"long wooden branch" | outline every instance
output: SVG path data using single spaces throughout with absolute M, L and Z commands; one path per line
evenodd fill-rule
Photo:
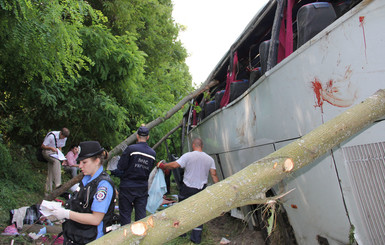
M 205 82 L 205 83 L 201 85 L 201 87 L 193 92 L 186 96 L 180 101 L 171 109 L 166 113 L 164 117 L 159 117 L 156 119 L 145 125 L 150 129 L 151 129 L 157 126 L 162 123 L 168 119 L 182 108 L 187 103 L 192 99 L 196 97 L 205 91 L 209 90 L 211 87 L 215 86 L 219 83 L 216 79 L 211 81 Z M 135 142 L 136 137 L 136 133 L 134 133 L 114 148 L 109 152 L 109 156 L 107 161 L 109 161 L 113 156 L 121 154 L 127 146 Z
M 237 173 L 209 187 L 197 194 L 177 204 L 132 224 L 124 226 L 96 240 L 90 244 L 161 244 L 174 238 L 236 207 L 258 202 L 264 198 L 264 193 L 273 186 L 299 169 L 307 165 L 331 149 L 354 135 L 369 125 L 385 116 L 385 90 L 380 90 L 369 98 L 315 129 L 301 138 L 260 160 L 255 162 Z
M 154 150 L 165 140 L 177 130 L 181 127 L 182 127 L 183 123 L 182 120 L 176 127 L 171 130 L 164 136 L 152 147 Z
M 69 189 L 74 185 L 80 182 L 84 175 L 82 174 L 84 173 L 80 173 L 80 174 L 70 180 L 62 185 L 61 186 L 61 187 L 56 189 L 45 198 L 43 199 L 50 201 L 54 200 L 57 197 Z

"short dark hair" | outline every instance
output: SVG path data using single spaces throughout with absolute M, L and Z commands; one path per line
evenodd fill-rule
M 64 137 L 68 137 L 70 134 L 70 130 L 69 129 L 64 127 L 63 129 L 62 127 L 61 133 Z
M 197 147 L 198 147 L 202 148 L 203 146 L 203 141 L 199 138 L 195 138 L 192 143 L 194 145 Z

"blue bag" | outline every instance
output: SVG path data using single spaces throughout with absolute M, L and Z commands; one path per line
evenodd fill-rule
M 162 203 L 163 201 L 163 196 L 167 191 L 167 187 L 164 176 L 163 170 L 157 168 L 155 176 L 149 189 L 148 194 L 149 194 L 147 202 L 146 210 L 151 213 L 155 213 L 155 212 Z

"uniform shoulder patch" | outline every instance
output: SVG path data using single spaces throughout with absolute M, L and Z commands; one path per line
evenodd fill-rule
M 106 198 L 107 194 L 107 187 L 103 186 L 99 187 L 95 195 L 95 199 L 100 202 L 104 200 Z

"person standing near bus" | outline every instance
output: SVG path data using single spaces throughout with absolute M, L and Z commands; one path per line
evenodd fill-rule
M 111 174 L 120 178 L 119 195 L 119 202 L 120 220 L 122 226 L 131 223 L 131 214 L 134 208 L 135 210 L 135 221 L 139 220 L 146 217 L 146 208 L 148 196 L 148 181 L 151 170 L 153 169 L 156 156 L 156 152 L 152 148 L 148 146 L 147 141 L 149 138 L 149 129 L 144 126 L 140 126 L 137 132 L 137 143 L 127 147 L 121 156 L 116 170 L 111 171 Z
M 183 154 L 180 158 L 173 162 L 167 163 L 161 161 L 156 165 L 163 170 L 169 170 L 181 167 L 185 169 L 184 173 L 183 182 L 179 192 L 178 199 L 180 201 L 182 201 L 206 188 L 208 180 L 209 173 L 216 184 L 219 180 L 217 176 L 216 171 L 215 163 L 212 157 L 207 154 L 203 151 L 203 141 L 199 138 L 195 138 L 192 143 L 192 147 L 193 151 Z M 199 244 L 201 240 L 203 224 L 202 225 L 193 229 L 191 233 L 190 240 L 194 243 Z

